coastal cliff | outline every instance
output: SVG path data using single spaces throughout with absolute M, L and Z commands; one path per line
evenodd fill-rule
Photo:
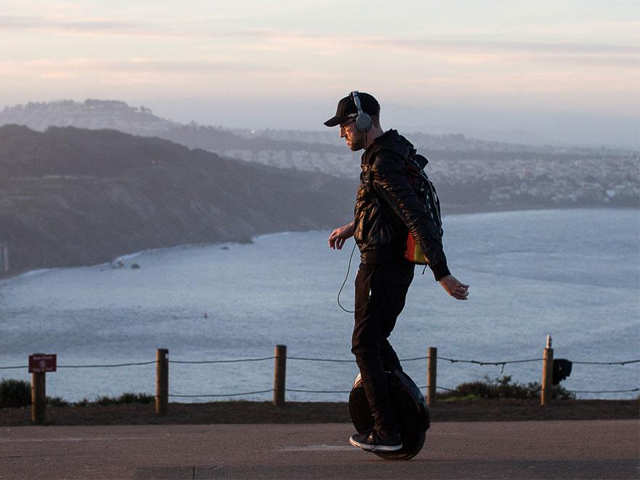
M 207 151 L 189 148 L 158 138 L 139 137 L 112 130 L 88 130 L 71 127 L 51 127 L 42 133 L 17 125 L 0 126 L 0 242 L 8 243 L 11 254 L 11 272 L 40 268 L 102 263 L 126 253 L 147 249 L 192 243 L 234 241 L 247 242 L 255 235 L 278 231 L 328 228 L 348 219 L 352 206 L 355 181 L 322 174 L 277 168 L 228 159 Z

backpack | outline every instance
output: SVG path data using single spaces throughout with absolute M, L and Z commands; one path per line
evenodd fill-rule
M 405 158 L 405 164 L 409 181 L 419 199 L 423 202 L 438 230 L 441 239 L 443 233 L 440 203 L 435 187 L 428 177 L 424 169 L 428 162 L 427 158 L 419 154 L 412 148 L 409 153 Z M 406 246 L 404 254 L 404 258 L 409 261 L 417 264 L 428 265 L 429 261 L 422 249 L 418 240 L 409 232 L 407 238 Z

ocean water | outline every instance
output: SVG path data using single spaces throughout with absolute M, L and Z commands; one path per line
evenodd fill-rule
M 327 248 L 328 231 L 264 235 L 249 244 L 199 245 L 147 251 L 121 258 L 124 268 L 103 265 L 35 271 L 0 281 L 0 367 L 26 365 L 30 352 L 57 353 L 59 370 L 47 375 L 47 394 L 74 401 L 127 392 L 155 392 L 155 365 L 112 368 L 64 368 L 75 365 L 113 364 L 154 361 L 156 348 L 168 348 L 171 361 L 234 360 L 272 356 L 275 344 L 287 344 L 289 356 L 352 360 L 350 352 L 352 316 L 339 309 L 335 298 L 347 271 L 351 241 L 339 252 Z M 426 356 L 428 347 L 437 347 L 440 357 L 491 362 L 541 358 L 547 334 L 552 335 L 555 357 L 578 361 L 615 362 L 640 359 L 640 210 L 601 210 L 524 211 L 446 216 L 445 221 L 445 247 L 453 275 L 471 285 L 469 301 L 457 301 L 446 295 L 428 270 L 417 268 L 406 306 L 390 339 L 402 360 Z M 274 360 L 253 362 L 204 364 L 170 363 L 170 394 L 225 395 L 271 389 Z M 287 366 L 287 389 L 348 391 L 357 370 L 353 362 L 317 362 L 289 359 Z M 522 384 L 541 380 L 541 362 L 487 366 L 439 360 L 437 385 L 451 389 L 462 382 L 508 375 Z M 562 385 L 573 391 L 627 390 L 640 387 L 640 363 L 618 366 L 574 364 L 572 374 Z M 348 394 L 287 392 L 288 401 L 345 401 Z M 420 387 L 426 384 L 426 359 L 403 361 L 404 367 Z M 353 281 L 358 262 L 357 251 L 340 301 L 349 309 L 353 306 Z M 579 398 L 632 398 L 639 392 L 618 393 L 578 393 Z M 1 378 L 29 379 L 26 369 L 0 369 Z M 230 397 L 174 397 L 172 401 L 203 401 Z M 241 395 L 240 399 L 270 400 L 270 393 Z

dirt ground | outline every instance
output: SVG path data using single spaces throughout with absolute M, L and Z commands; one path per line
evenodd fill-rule
M 347 403 L 291 402 L 282 407 L 276 407 L 270 402 L 229 401 L 205 403 L 170 403 L 167 416 L 156 416 L 153 404 L 128 404 L 108 406 L 97 406 L 47 407 L 47 425 L 130 425 L 153 424 L 210 424 L 305 423 L 339 423 L 350 422 Z M 570 420 L 640 419 L 640 400 L 567 400 L 557 401 L 546 407 L 541 407 L 536 400 L 475 400 L 437 403 L 430 408 L 431 421 L 435 422 L 464 421 Z M 2 408 L 0 412 L 0 426 L 31 425 L 31 408 Z

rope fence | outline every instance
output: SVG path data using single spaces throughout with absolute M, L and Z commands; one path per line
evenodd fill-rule
M 348 394 L 351 390 L 337 389 L 286 388 L 286 361 L 293 361 L 323 363 L 355 364 L 355 359 L 345 359 L 293 356 L 287 356 L 285 345 L 276 345 L 274 355 L 250 358 L 195 360 L 168 360 L 168 349 L 157 349 L 156 360 L 150 361 L 77 365 L 56 365 L 56 355 L 34 354 L 30 356 L 28 365 L 18 365 L 0 366 L 0 370 L 28 369 L 32 376 L 32 418 L 36 424 L 43 421 L 46 402 L 44 395 L 45 373 L 62 369 L 121 368 L 156 365 L 156 414 L 165 415 L 168 407 L 168 398 L 218 398 L 273 394 L 273 403 L 278 406 L 285 405 L 285 393 L 334 394 Z M 257 390 L 227 393 L 170 393 L 168 372 L 170 363 L 176 366 L 187 365 L 202 365 L 252 363 L 274 361 L 274 372 L 273 387 Z M 458 390 L 437 384 L 437 361 L 443 361 L 452 364 L 468 364 L 482 366 L 498 366 L 504 370 L 505 365 L 542 362 L 542 381 L 539 389 L 541 406 L 551 402 L 551 385 L 557 383 L 568 376 L 571 370 L 571 364 L 597 366 L 623 366 L 640 363 L 640 359 L 635 359 L 620 361 L 569 361 L 565 359 L 553 360 L 553 352 L 550 336 L 541 358 L 534 358 L 492 361 L 453 358 L 437 355 L 437 348 L 429 347 L 427 356 L 412 357 L 400 359 L 400 362 L 427 361 L 427 384 L 417 387 L 426 392 L 426 399 L 428 406 L 436 401 L 436 390 L 454 392 Z M 612 394 L 640 392 L 640 387 L 626 389 L 578 390 L 566 390 L 571 393 L 598 394 Z M 565 362 L 564 369 L 568 363 L 568 372 L 556 373 L 556 362 Z M 560 375 L 560 380 L 556 381 L 556 375 Z M 38 368 L 36 360 L 41 362 Z
M 640 391 L 640 388 L 632 388 L 634 389 L 620 390 L 601 390 L 597 391 L 589 390 L 573 390 L 570 392 L 575 393 L 589 393 L 593 394 L 608 393 L 629 393 L 636 392 Z
M 481 366 L 502 366 L 510 364 L 529 363 L 542 361 L 542 358 L 500 361 L 485 361 L 458 359 L 438 356 L 437 359 L 452 363 L 473 364 Z M 222 364 L 235 363 L 256 362 L 274 360 L 275 356 L 266 356 L 268 357 L 237 359 L 215 360 L 169 360 L 169 364 Z M 113 364 L 66 365 L 58 365 L 57 368 L 116 368 L 134 366 L 141 366 L 155 364 L 155 361 L 121 363 Z M 302 357 L 289 356 L 287 360 L 302 361 L 344 363 L 355 363 L 354 359 L 341 359 Z M 636 363 L 640 363 L 640 359 L 623 361 L 607 362 L 581 361 L 572 361 L 573 364 L 613 366 L 622 366 Z M 400 362 L 422 361 L 427 360 L 428 356 L 419 356 L 421 357 L 401 358 Z M 23 369 L 27 369 L 29 365 L 17 365 L 13 366 L 0 366 L 0 370 Z
M 299 357 L 288 357 L 289 360 L 307 361 L 318 362 L 324 362 L 345 363 L 355 363 L 355 359 L 335 359 L 321 358 Z
M 620 365 L 624 366 L 624 365 L 636 363 L 640 363 L 640 359 L 635 359 L 637 360 L 632 360 L 620 362 L 602 362 L 580 361 L 573 361 L 572 363 L 576 364 L 595 365 Z
M 267 357 L 253 358 L 238 359 L 216 360 L 169 360 L 169 363 L 178 364 L 219 364 L 238 363 L 257 362 L 269 360 L 272 360 L 276 357 L 272 356 Z
M 273 392 L 273 389 L 269 389 L 263 390 L 258 391 L 237 393 L 225 394 L 169 394 L 168 397 L 185 398 L 194 398 L 203 397 L 201 398 L 210 397 L 216 397 L 220 398 L 225 397 L 233 397 L 251 395 L 269 393 Z
M 118 368 L 134 366 L 139 366 L 155 364 L 157 361 L 149 361 L 145 362 L 132 362 L 128 363 L 108 364 L 79 365 L 58 365 L 57 368 L 61 369 L 67 368 L 71 369 L 90 368 Z
M 0 366 L 0 370 L 4 370 L 19 369 L 24 369 L 28 368 L 28 365 L 21 365 L 17 366 Z
M 284 390 L 288 392 L 309 393 L 325 394 L 334 393 L 340 394 L 345 393 L 350 393 L 350 390 L 315 390 L 293 389 L 286 389 Z

